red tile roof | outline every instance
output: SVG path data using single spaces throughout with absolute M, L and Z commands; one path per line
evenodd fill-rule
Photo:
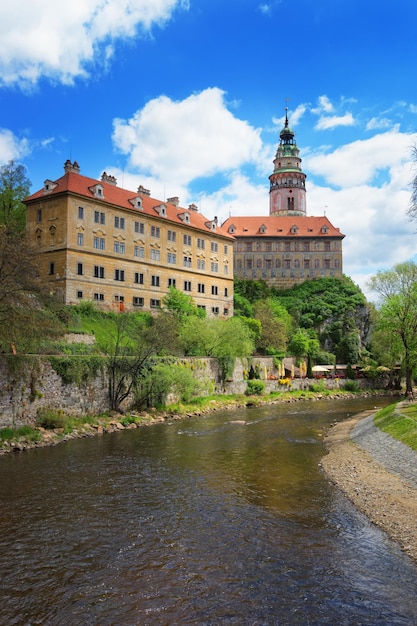
M 98 180 L 86 177 L 75 172 L 67 172 L 60 178 L 50 184 L 50 190 L 45 192 L 44 188 L 36 192 L 24 200 L 27 205 L 37 200 L 69 193 L 93 200 L 93 199 L 128 210 L 139 215 L 143 214 L 193 228 L 227 238 L 232 240 L 233 236 L 219 224 L 212 230 L 212 221 L 205 217 L 196 210 L 177 206 L 172 203 L 156 199 L 144 193 L 126 190 L 103 180 Z M 99 199 L 94 194 L 94 189 L 98 184 L 103 188 L 103 196 Z M 162 205 L 166 206 L 166 217 L 161 217 L 155 208 Z M 132 204 L 133 200 L 140 197 L 142 202 L 142 208 L 136 208 Z M 190 216 L 188 223 L 183 221 L 186 213 Z
M 340 232 L 340 229 L 334 227 L 325 215 L 320 217 L 308 216 L 243 216 L 239 217 L 233 216 L 226 219 L 222 226 L 237 238 L 242 237 L 271 237 L 271 236 L 300 238 L 301 237 L 337 237 L 341 239 L 346 236 Z M 323 227 L 327 227 L 327 232 L 323 232 Z M 230 230 L 233 225 L 235 230 Z

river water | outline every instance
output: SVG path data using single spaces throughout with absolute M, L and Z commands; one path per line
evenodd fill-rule
M 387 401 L 374 398 L 265 406 L 218 413 L 99 437 L 76 440 L 53 447 L 0 457 L 0 624 L 5 625 L 74 625 L 115 626 L 192 624 L 205 625 L 376 625 L 417 624 L 417 567 L 378 529 L 370 524 L 324 476 L 318 465 L 325 451 L 321 440 L 330 423 Z

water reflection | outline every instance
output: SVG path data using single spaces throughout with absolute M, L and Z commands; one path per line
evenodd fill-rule
M 416 569 L 380 531 L 368 523 L 322 475 L 317 465 L 323 453 L 322 435 L 331 422 L 368 407 L 369 403 L 354 401 L 267 407 L 224 413 L 86 440 L 0 459 L 0 590 L 2 595 L 0 622 L 6 624 L 89 624 L 93 625 L 176 624 L 417 624 Z

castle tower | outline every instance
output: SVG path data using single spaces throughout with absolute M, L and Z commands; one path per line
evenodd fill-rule
M 274 161 L 274 172 L 269 176 L 270 184 L 270 216 L 306 216 L 306 195 L 305 182 L 306 176 L 300 168 L 301 158 L 299 158 L 299 150 L 294 139 L 294 133 L 288 123 L 288 108 L 286 108 L 285 124 L 280 134 L 280 141 Z

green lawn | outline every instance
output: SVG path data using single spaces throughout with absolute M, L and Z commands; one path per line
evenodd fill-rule
M 405 444 L 409 446 L 414 450 L 417 450 L 417 404 L 407 404 L 407 402 L 401 402 L 384 408 L 377 413 L 374 420 L 375 425 L 383 431 Z

